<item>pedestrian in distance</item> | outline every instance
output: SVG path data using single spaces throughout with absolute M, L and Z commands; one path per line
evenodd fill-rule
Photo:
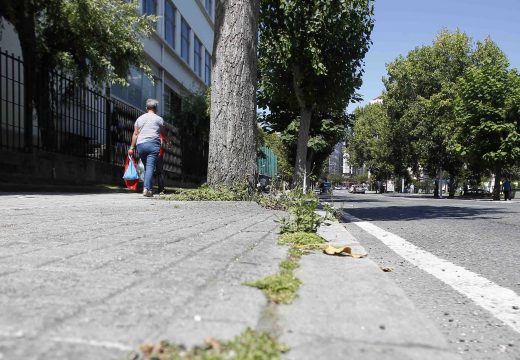
M 133 157 L 135 147 L 137 146 L 138 153 L 143 163 L 145 169 L 143 195 L 149 197 L 153 197 L 153 177 L 156 164 L 159 153 L 162 147 L 162 143 L 164 136 L 164 122 L 163 118 L 157 115 L 158 101 L 154 99 L 148 99 L 146 102 L 146 113 L 140 116 L 136 121 L 134 125 L 134 130 L 130 147 L 128 154 Z
M 511 185 L 509 179 L 506 179 L 503 184 L 503 188 L 504 198 L 505 201 L 510 200 L 511 200 L 510 193 L 511 189 Z

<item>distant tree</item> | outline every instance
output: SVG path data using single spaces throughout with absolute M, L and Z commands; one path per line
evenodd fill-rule
M 49 75 L 52 70 L 61 69 L 81 80 L 89 78 L 92 82 L 98 84 L 106 82 L 125 82 L 130 68 L 135 65 L 151 76 L 151 70 L 146 64 L 143 55 L 142 38 L 150 35 L 154 18 L 140 15 L 138 1 L 108 0 L 88 0 L 72 1 L 50 0 L 2 0 L 0 4 L 0 12 L 14 27 L 19 37 L 24 63 L 24 83 L 26 143 L 28 147 L 32 142 L 31 138 L 33 109 L 36 109 L 41 127 L 46 130 L 43 136 L 44 143 L 51 142 L 54 135 L 54 125 L 50 115 L 50 80 Z
M 320 0 L 310 1 L 288 0 L 263 0 L 261 6 L 259 59 L 260 75 L 260 106 L 280 115 L 284 113 L 298 114 L 298 137 L 296 149 L 293 183 L 302 186 L 304 175 L 309 173 L 307 154 L 309 136 L 313 123 L 344 111 L 349 102 L 357 99 L 355 92 L 361 85 L 362 62 L 370 43 L 370 35 L 373 28 L 373 0 Z M 296 120 L 292 116 L 289 121 Z
M 226 185 L 230 186 L 244 181 L 256 173 L 256 127 L 257 43 L 259 7 L 259 0 L 241 0 L 237 1 L 217 0 L 214 42 L 214 58 L 212 76 L 211 111 L 211 120 L 208 171 L 208 184 L 213 185 Z
M 435 176 L 442 170 L 446 170 L 450 175 L 450 196 L 454 196 L 463 166 L 463 159 L 455 148 L 454 136 L 456 128 L 455 101 L 457 80 L 471 64 L 471 41 L 465 33 L 458 31 L 453 33 L 443 30 L 431 45 L 419 47 L 413 50 L 405 57 L 400 57 L 387 66 L 388 76 L 384 81 L 386 89 L 384 100 L 390 119 L 390 129 L 392 141 L 391 151 L 396 174 L 402 176 L 406 175 L 409 167 L 418 175 L 422 172 Z
M 495 174 L 495 182 L 493 196 L 495 200 L 500 200 L 500 181 L 504 170 L 512 169 L 520 163 L 520 76 L 516 70 L 509 70 L 509 63 L 506 56 L 491 39 L 487 39 L 477 45 L 477 49 L 473 57 L 474 63 L 465 73 L 458 83 L 457 113 L 459 122 L 458 130 L 458 149 L 470 164 L 487 169 Z
M 320 176 L 322 167 L 337 144 L 345 139 L 346 129 L 350 123 L 351 116 L 346 115 L 343 111 L 333 114 L 315 114 L 309 132 L 307 162 L 308 176 L 312 179 L 316 179 Z M 299 127 L 298 114 L 285 111 L 280 113 L 270 113 L 262 118 L 262 122 L 267 125 L 273 130 L 279 133 L 282 141 L 287 152 L 287 158 L 291 165 L 291 174 L 290 179 L 292 179 L 294 174 L 294 165 L 296 156 L 299 132 Z
M 358 108 L 354 112 L 354 121 L 352 129 L 348 136 L 348 144 L 346 150 L 349 156 L 349 162 L 356 167 L 366 166 L 374 176 L 377 181 L 386 180 L 394 171 L 393 163 L 391 157 L 392 140 L 390 137 L 390 125 L 386 110 L 382 104 L 373 104 Z

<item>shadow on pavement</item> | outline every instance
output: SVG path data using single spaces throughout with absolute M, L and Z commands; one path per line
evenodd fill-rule
M 442 206 L 415 205 L 411 206 L 388 206 L 357 208 L 347 208 L 343 209 L 349 214 L 365 221 L 403 221 L 431 219 L 465 219 L 469 220 L 496 219 L 502 218 L 501 214 L 509 213 L 506 210 L 497 208 L 471 208 L 451 206 Z

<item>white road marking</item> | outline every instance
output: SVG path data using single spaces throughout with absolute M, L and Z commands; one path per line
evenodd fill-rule
M 440 258 L 414 245 L 397 235 L 384 230 L 369 222 L 363 221 L 345 212 L 343 217 L 379 240 L 400 256 L 422 270 L 436 277 L 470 299 L 516 331 L 520 333 L 520 296 L 510 289 L 502 287 L 487 279 L 462 267 Z

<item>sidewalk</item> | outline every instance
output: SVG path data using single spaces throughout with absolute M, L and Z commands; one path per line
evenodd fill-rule
M 274 307 L 268 306 L 262 292 L 240 284 L 277 272 L 279 262 L 285 258 L 287 249 L 276 245 L 278 226 L 274 221 L 282 213 L 263 209 L 254 203 L 236 202 L 170 202 L 144 198 L 137 194 L 41 195 L 0 195 L 0 196 L 0 359 L 117 359 L 126 358 L 144 342 L 166 340 L 191 346 L 201 344 L 207 336 L 229 340 L 248 327 L 275 332 L 292 350 L 284 356 L 288 359 L 459 359 L 446 351 L 447 346 L 441 335 L 415 308 L 400 289 L 368 258 L 329 257 L 320 253 L 304 256 L 297 274 L 304 283 L 294 304 Z M 324 238 L 342 243 L 354 244 L 357 251 L 363 251 L 342 225 L 336 223 L 322 229 Z

